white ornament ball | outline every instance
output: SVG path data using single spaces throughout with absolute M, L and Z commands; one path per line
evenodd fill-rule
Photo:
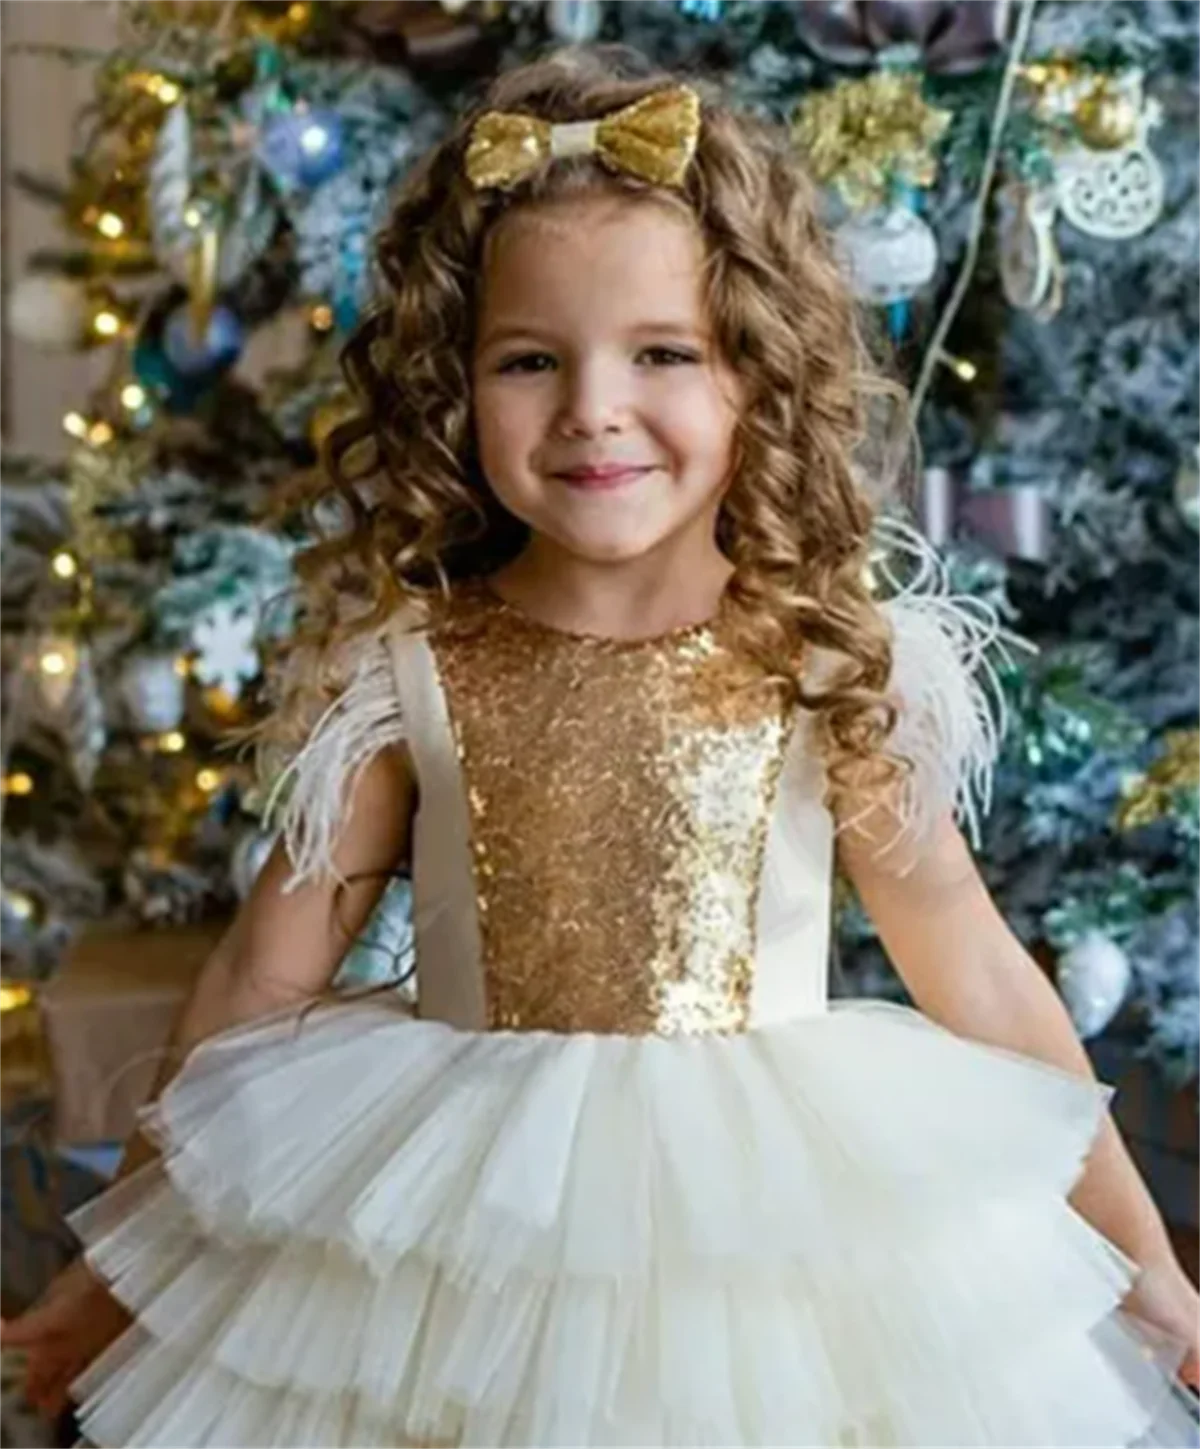
M 276 832 L 250 827 L 242 834 L 233 848 L 230 861 L 230 876 L 235 892 L 240 900 L 246 900 L 277 839 Z
M 836 227 L 834 237 L 838 253 L 847 272 L 854 295 L 861 301 L 879 304 L 889 304 L 910 298 L 931 280 L 936 269 L 938 254 L 936 236 L 924 220 L 904 206 L 852 215 Z
M 549 0 L 547 7 L 547 23 L 552 33 L 559 39 L 573 43 L 582 43 L 594 40 L 599 33 L 603 17 L 599 0 Z
M 1131 965 L 1125 952 L 1100 930 L 1092 930 L 1083 937 L 1061 957 L 1056 973 L 1058 989 L 1079 1035 L 1084 1039 L 1096 1036 L 1111 1022 L 1126 997 L 1131 978 Z
M 64 277 L 33 273 L 24 277 L 11 289 L 7 304 L 7 324 L 13 335 L 36 346 L 52 350 L 71 350 L 79 346 L 87 331 L 89 312 L 86 291 L 80 283 Z
M 185 679 L 178 669 L 176 655 L 169 653 L 141 653 L 131 657 L 122 669 L 119 686 L 119 691 L 131 725 L 141 733 L 161 733 L 175 729 L 183 719 L 185 704 Z

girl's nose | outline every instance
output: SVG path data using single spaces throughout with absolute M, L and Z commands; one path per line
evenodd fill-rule
M 605 369 L 598 367 L 580 367 L 563 371 L 563 388 L 557 422 L 558 428 L 565 436 L 580 437 L 622 431 L 627 414 L 629 402 L 620 379 L 614 377 Z

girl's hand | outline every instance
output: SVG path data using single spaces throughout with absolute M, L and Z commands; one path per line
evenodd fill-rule
M 132 1323 L 132 1317 L 80 1257 L 56 1276 L 38 1302 L 15 1320 L 0 1320 L 0 1345 L 25 1351 L 27 1356 L 24 1392 L 29 1405 L 53 1420 L 68 1406 L 68 1387 L 77 1375 Z
M 1179 1378 L 1193 1389 L 1200 1392 L 1200 1295 L 1174 1258 L 1152 1261 L 1144 1267 L 1121 1306 L 1189 1347 L 1179 1371 Z

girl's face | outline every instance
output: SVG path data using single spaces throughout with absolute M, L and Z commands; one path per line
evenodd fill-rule
M 714 554 L 716 514 L 730 480 L 738 399 L 736 379 L 716 353 L 705 312 L 702 286 L 703 248 L 694 224 L 654 203 L 595 197 L 516 212 L 494 232 L 487 248 L 473 369 L 474 416 L 481 462 L 488 482 L 506 509 L 529 525 L 541 543 L 583 561 L 606 563 L 631 561 L 657 549 L 681 560 Z

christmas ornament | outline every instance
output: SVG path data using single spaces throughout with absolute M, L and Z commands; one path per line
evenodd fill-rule
M 1194 529 L 1200 529 L 1200 445 L 1193 450 L 1191 458 L 1183 461 L 1177 471 L 1174 486 L 1174 497 L 1176 505 L 1183 519 Z
M 1063 267 L 1054 235 L 1054 225 L 1057 209 L 1057 197 L 1053 188 L 1017 182 L 1005 187 L 1000 196 L 999 267 L 1002 289 L 1010 305 L 1033 314 L 1040 320 L 1049 320 L 1061 307 L 1063 292 Z
M 162 351 L 167 363 L 185 379 L 212 378 L 227 369 L 239 357 L 244 341 L 244 329 L 236 314 L 227 305 L 214 308 L 203 331 L 198 333 L 194 330 L 195 318 L 191 306 L 182 305 L 169 314 L 165 322 L 162 337 Z
M 230 879 L 238 899 L 243 901 L 247 899 L 278 838 L 278 833 L 249 826 L 239 836 L 230 854 Z
M 1169 731 L 1165 736 L 1163 752 L 1146 772 L 1135 774 L 1122 784 L 1122 798 L 1115 815 L 1116 825 L 1123 831 L 1139 829 L 1169 816 L 1183 794 L 1200 789 L 1200 730 Z
M 814 92 L 801 101 L 793 125 L 793 136 L 816 180 L 833 187 L 853 210 L 881 207 L 893 200 L 897 187 L 929 187 L 936 178 L 935 148 L 949 126 L 952 113 L 934 107 L 922 96 L 920 75 L 910 72 L 881 71 L 860 79 L 838 81 L 832 88 Z
M 313 188 L 332 177 L 341 169 L 345 159 L 344 131 L 341 118 L 333 110 L 299 105 L 291 110 L 278 113 L 267 119 L 260 134 L 258 152 L 262 163 L 275 180 L 286 188 L 296 187 Z
M 938 258 L 936 238 L 927 224 L 908 208 L 897 206 L 852 215 L 834 228 L 834 242 L 856 298 L 862 301 L 880 304 L 896 303 L 912 297 L 933 278 Z
M 720 20 L 723 6 L 721 0 L 679 0 L 680 13 L 689 18 L 715 23 Z
M 1132 143 L 1137 137 L 1140 120 L 1140 108 L 1138 98 L 1112 76 L 1102 76 L 1078 102 L 1074 111 L 1075 124 L 1085 145 L 1094 150 L 1119 149 Z
M 142 652 L 130 656 L 120 673 L 119 692 L 131 725 L 138 733 L 151 734 L 174 730 L 183 719 L 185 699 L 185 677 L 176 654 Z
M 1145 97 L 1141 72 L 1131 71 L 1105 82 L 1106 105 L 1118 95 L 1136 118 L 1129 128 L 1130 138 L 1125 144 L 1100 146 L 1087 143 L 1088 130 L 1080 129 L 1081 143 L 1066 146 L 1055 158 L 1058 201 L 1065 218 L 1084 233 L 1104 239 L 1127 239 L 1144 233 L 1158 220 L 1164 205 L 1165 183 L 1162 168 L 1148 146 L 1148 133 L 1161 121 L 1161 108 L 1156 101 Z M 1119 133 L 1116 125 L 1099 139 L 1110 140 Z M 1098 134 L 1095 128 L 1089 129 L 1094 139 Z
M 1085 1040 L 1097 1036 L 1113 1019 L 1127 994 L 1132 975 L 1129 961 L 1124 951 L 1110 938 L 1098 929 L 1088 932 L 1059 959 L 1056 974 L 1058 989 L 1078 1034 Z
M 217 685 L 235 698 L 239 697 L 243 682 L 253 679 L 260 671 L 260 660 L 254 643 L 257 631 L 256 620 L 251 611 L 219 599 L 193 625 L 192 638 L 198 656 L 193 666 L 193 672 L 204 685 Z
M 593 40 L 599 33 L 603 18 L 600 0 L 548 0 L 546 8 L 547 24 L 555 38 L 572 43 L 583 43 Z
M 91 309 L 86 288 L 80 283 L 65 277 L 33 272 L 20 279 L 11 290 L 7 299 L 6 314 L 8 326 L 13 335 L 38 347 L 50 350 L 70 350 L 78 347 L 87 335 Z

